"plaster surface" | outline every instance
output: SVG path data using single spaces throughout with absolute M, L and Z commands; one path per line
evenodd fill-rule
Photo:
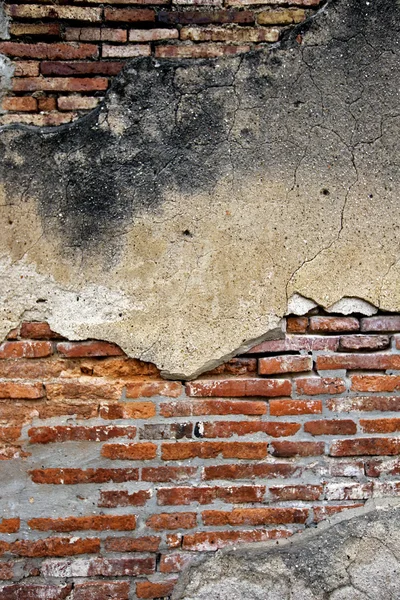
M 221 551 L 209 558 L 188 568 L 182 576 L 172 597 L 176 600 L 240 600 L 244 598 L 248 600 L 395 600 L 399 597 L 400 581 L 400 504 L 396 501 L 370 502 L 361 510 L 352 510 L 313 530 L 299 534 L 288 540 Z
M 116 342 L 130 355 L 156 363 L 168 377 L 192 377 L 269 336 L 279 336 L 281 321 L 293 296 L 327 308 L 348 297 L 362 310 L 400 310 L 399 165 L 400 144 L 399 57 L 400 4 L 391 0 L 330 0 L 311 20 L 294 29 L 276 46 L 235 57 L 207 61 L 133 59 L 115 80 L 101 107 L 73 124 L 50 129 L 17 126 L 3 127 L 0 133 L 0 337 L 23 319 L 45 319 L 53 329 L 72 339 L 99 338 Z

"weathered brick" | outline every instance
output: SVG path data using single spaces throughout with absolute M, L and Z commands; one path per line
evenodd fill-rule
M 143 467 L 141 472 L 142 474 L 141 478 L 143 481 L 164 482 L 175 482 L 186 481 L 194 478 L 197 471 L 197 467 L 181 466 L 177 467 L 171 466 L 163 466 L 161 467 Z
M 63 469 L 57 468 L 50 468 L 46 469 L 36 469 L 29 471 L 33 482 L 39 484 L 68 484 L 102 483 L 110 482 L 119 483 L 131 481 L 137 481 L 139 476 L 139 471 L 137 468 L 123 469 L 111 469 L 103 468 L 91 469 L 67 468 Z
M 143 581 L 136 583 L 136 594 L 138 598 L 150 599 L 155 598 L 163 598 L 169 596 L 172 592 L 178 579 L 173 579 L 161 582 L 157 582 Z
M 107 552 L 157 552 L 162 538 L 155 536 L 147 536 L 145 537 L 134 538 L 128 537 L 113 537 L 107 538 L 104 542 L 104 547 Z
M 354 503 L 350 504 L 342 505 L 318 506 L 314 507 L 314 522 L 318 523 L 334 515 L 346 510 L 350 510 L 358 508 L 363 506 L 363 503 Z
M 400 369 L 400 354 L 340 354 L 336 355 L 318 356 L 316 360 L 316 365 L 318 370 L 328 370 L 341 369 L 354 370 L 365 369 L 382 370 L 393 369 L 397 370 Z
M 0 359 L 17 358 L 41 358 L 50 356 L 53 352 L 53 350 L 51 342 L 45 341 L 7 341 L 0 345 Z
M 154 380 L 154 381 L 148 380 L 150 381 L 140 381 L 128 383 L 126 387 L 126 398 L 134 398 L 158 396 L 157 395 L 177 398 L 183 393 L 183 385 L 179 382 L 161 380 L 159 381 Z
M 166 443 L 162 444 L 162 460 L 184 460 L 190 458 L 200 457 L 204 459 L 210 458 L 214 458 L 221 454 L 223 458 L 256 459 L 261 459 L 266 457 L 267 453 L 267 443 L 263 442 L 179 442 L 170 444 Z
M 154 403 L 149 401 L 144 402 L 130 402 L 101 404 L 100 407 L 99 416 L 104 419 L 112 420 L 119 419 L 149 419 L 156 415 L 156 408 Z
M 17 441 L 21 435 L 21 426 L 10 426 L 2 427 L 1 425 L 0 430 L 0 442 L 8 442 L 8 443 Z
M 56 382 L 58 383 L 46 383 L 46 390 L 47 396 L 50 400 L 69 399 L 91 400 L 94 399 L 118 399 L 121 395 L 123 383 L 119 382 L 110 383 L 100 378 L 82 378 L 80 379 L 72 379 Z
M 14 563 L 10 562 L 1 562 L 0 565 L 0 580 L 4 581 L 5 580 L 12 580 L 14 577 Z
M 179 572 L 188 565 L 193 559 L 194 555 L 190 553 L 175 553 L 173 554 L 165 554 L 161 555 L 159 569 L 161 573 L 175 573 Z
M 62 342 L 57 344 L 57 351 L 62 355 L 69 358 L 95 357 L 114 356 L 124 355 L 123 351 L 117 345 L 112 343 L 94 340 L 95 341 L 77 342 Z
M 81 554 L 97 554 L 100 550 L 100 539 L 94 538 L 76 539 L 78 538 L 61 537 L 63 538 L 47 538 L 34 541 L 28 540 L 22 540 L 12 543 L 10 547 L 10 552 L 19 556 L 31 557 L 66 556 L 71 556 Z
M 269 452 L 274 456 L 282 457 L 305 456 L 315 456 L 324 454 L 325 448 L 324 442 L 291 441 L 285 441 L 272 441 L 269 447 Z
M 157 530 L 162 530 L 166 529 L 170 530 L 181 529 L 191 529 L 197 526 L 197 517 L 196 513 L 190 512 L 180 512 L 176 513 L 163 513 L 151 515 L 146 521 L 146 525 L 152 529 Z
M 356 439 L 336 440 L 331 444 L 329 454 L 332 456 L 347 456 L 370 455 L 395 455 L 400 454 L 400 438 L 360 438 Z
M 6 111 L 23 112 L 35 112 L 38 108 L 37 104 L 37 100 L 32 97 L 27 96 L 23 97 L 9 97 L 3 98 L 1 105 L 2 109 Z M 0 345 L 0 358 L 5 358 L 4 353 L 5 344 Z M 18 344 L 18 342 L 6 342 L 9 343 Z
M 20 518 L 2 518 L 0 525 L 0 533 L 15 533 L 19 531 L 20 527 Z
M 100 8 L 94 8 L 70 6 L 50 5 L 20 4 L 15 4 L 13 5 L 8 5 L 6 9 L 7 14 L 14 18 L 41 19 L 49 18 L 53 19 L 74 20 L 96 22 L 101 20 L 102 12 Z
M 273 501 L 314 501 L 319 500 L 323 492 L 323 485 L 284 485 L 282 486 L 273 486 L 268 489 L 270 493 Z
M 200 437 L 209 438 L 221 438 L 231 437 L 234 435 L 241 436 L 258 433 L 264 433 L 269 436 L 274 437 L 282 437 L 294 435 L 300 429 L 301 425 L 297 423 L 274 422 L 254 421 L 234 422 L 236 421 L 217 421 L 213 422 L 202 422 L 199 426 Z
M 303 350 L 310 351 L 315 351 L 326 350 L 337 351 L 339 344 L 339 336 L 317 336 L 293 335 L 287 334 L 284 339 L 274 340 L 268 340 L 257 345 L 250 349 L 246 354 L 256 354 L 270 352 L 280 352 L 299 351 Z
M 220 526 L 229 525 L 257 525 L 299 523 L 303 525 L 306 521 L 310 510 L 303 508 L 273 507 L 263 508 L 248 508 L 234 509 L 230 512 L 214 510 L 202 511 L 202 518 L 204 525 Z
M 11 35 L 17 37 L 27 35 L 31 36 L 52 37 L 61 37 L 61 27 L 59 23 L 11 23 L 9 29 Z M 18 6 L 19 9 L 23 8 L 26 9 L 26 7 Z
M 61 426 L 36 427 L 28 429 L 28 434 L 30 439 L 30 443 L 36 443 L 45 444 L 53 442 L 78 441 L 95 441 L 99 442 L 118 437 L 126 437 L 130 439 L 134 438 L 136 434 L 136 427 L 120 427 L 112 425 L 108 426 Z
M 250 46 L 246 45 L 232 45 L 212 43 L 201 43 L 203 44 L 167 45 L 160 45 L 155 47 L 155 54 L 156 58 L 216 58 L 222 56 L 233 55 L 247 52 L 250 50 Z M 221 396 L 225 394 L 217 394 Z
M 151 56 L 151 49 L 150 45 L 140 44 L 120 45 L 122 46 L 103 44 L 102 49 L 102 58 L 129 58 L 142 56 Z
M 146 424 L 140 429 L 139 434 L 140 439 L 154 440 L 159 439 L 166 439 L 170 440 L 173 439 L 192 438 L 193 430 L 193 423 L 164 423 L 162 424 Z
M 381 419 L 360 419 L 360 425 L 363 431 L 367 433 L 393 433 L 400 430 L 400 418 L 385 418 Z
M 151 490 L 142 490 L 132 493 L 122 490 L 115 491 L 101 491 L 98 506 L 103 507 L 111 508 L 129 506 L 144 506 L 151 497 Z
M 245 464 L 218 465 L 203 467 L 203 480 L 209 480 L 218 479 L 227 480 L 269 478 L 286 478 L 300 476 L 302 472 L 302 466 L 291 463 L 269 463 Z
M 311 317 L 310 316 L 309 327 L 310 332 L 321 333 L 329 333 L 352 332 L 360 330 L 360 324 L 357 318 L 351 317 L 332 317 L 315 316 Z
M 227 28 L 215 26 L 207 27 L 199 27 L 190 26 L 181 28 L 180 38 L 185 41 L 226 42 L 276 42 L 279 38 L 279 30 L 275 28 L 255 28 L 247 27 Z
M 143 30 L 145 29 L 131 29 L 129 32 L 129 42 L 138 42 L 142 43 L 146 42 L 162 40 L 171 39 L 179 39 L 179 31 L 176 29 L 154 28 L 156 29 Z
M 92 27 L 69 27 L 65 29 L 65 37 L 66 41 L 108 41 L 120 43 L 125 43 L 127 40 L 127 31 L 123 29 Z
M 270 410 L 270 414 L 274 416 L 296 415 L 307 414 L 317 414 L 322 413 L 322 402 L 319 400 L 299 400 L 283 399 L 281 400 L 272 400 L 269 402 Z
M 273 539 L 278 539 L 290 537 L 293 533 L 291 530 L 281 529 L 257 529 L 253 530 L 229 531 L 199 532 L 197 533 L 184 535 L 182 547 L 187 550 L 200 552 L 214 551 L 224 547 L 240 543 L 264 542 Z
M 400 331 L 400 316 L 377 316 L 373 317 L 361 318 L 361 332 L 396 332 Z
M 314 436 L 323 435 L 354 435 L 357 431 L 357 427 L 354 421 L 346 419 L 332 419 L 330 420 L 325 419 L 321 420 L 317 420 L 304 423 L 304 431 Z
M 346 386 L 344 381 L 340 378 L 327 377 L 323 378 L 315 377 L 307 377 L 305 378 L 300 378 L 296 379 L 296 388 L 298 393 L 304 395 L 336 394 L 342 393 L 346 391 Z
M 96 75 L 113 76 L 118 74 L 121 70 L 123 66 L 124 62 L 110 62 L 106 61 L 86 62 L 63 62 L 43 61 L 40 65 L 40 71 L 42 75 L 53 76 L 63 76 L 70 77 L 78 75 Z M 25 76 L 31 76 L 28 72 Z M 39 73 L 35 73 L 31 75 L 35 76 Z
M 86 96 L 73 95 L 69 96 L 62 96 L 57 98 L 57 105 L 59 110 L 67 111 L 74 110 L 91 110 L 95 108 L 100 102 L 101 98 Z
M 12 65 L 14 68 L 14 77 L 35 77 L 39 75 L 39 61 L 12 61 Z
M 260 375 L 279 374 L 284 373 L 308 371 L 312 370 L 312 357 L 307 356 L 287 355 L 272 357 L 264 357 L 259 359 L 259 367 L 258 371 Z
M 361 397 L 343 398 L 336 398 L 328 399 L 326 403 L 329 410 L 333 412 L 372 411 L 400 411 L 400 397 L 370 396 L 359 396 Z
M 38 110 L 41 111 L 51 111 L 56 110 L 56 99 L 53 97 L 45 97 L 41 98 L 37 99 L 38 106 Z
M 237 378 L 221 379 L 199 380 L 186 384 L 186 391 L 187 395 L 195 397 L 244 397 L 259 396 L 264 397 L 285 396 L 290 395 L 292 387 L 290 381 L 286 379 Z
M 356 482 L 347 483 L 343 484 L 343 483 L 328 482 L 325 486 L 325 498 L 328 500 L 361 500 L 370 498 L 372 495 L 373 487 L 373 483 L 371 482 L 363 484 Z
M 32 125 L 40 127 L 53 126 L 57 126 L 65 123 L 69 123 L 77 117 L 77 113 L 70 112 L 68 113 L 43 113 L 39 114 L 27 113 L 8 113 L 1 117 L 0 118 L 0 125 L 9 125 L 17 123 L 20 124 Z
M 41 405 L 34 405 L 36 406 L 39 418 L 44 419 L 55 417 L 71 415 L 75 415 L 77 418 L 86 419 L 92 418 L 97 416 L 98 408 L 97 404 L 89 403 L 84 400 L 74 400 L 70 401 L 68 400 L 64 402 L 57 401 L 45 403 Z
M 289 25 L 295 23 L 300 23 L 306 19 L 306 12 L 304 9 L 288 8 L 282 9 L 271 9 L 267 11 L 263 11 L 257 14 L 257 23 L 260 25 Z M 297 320 L 305 319 L 305 317 L 298 317 Z M 292 330 L 299 333 L 303 331 L 297 330 Z
M 129 600 L 130 586 L 130 581 L 89 581 L 91 582 L 75 583 L 74 590 L 74 600 L 108 600 L 112 599 L 119 600 Z
M 126 23 L 139 22 L 155 22 L 155 11 L 152 9 L 147 9 L 127 8 L 123 9 L 117 8 L 105 8 L 104 13 L 104 18 L 106 21 L 110 21 Z
M 291 0 L 289 4 L 297 6 L 295 5 L 306 7 L 311 7 L 320 5 L 321 0 Z M 253 4 L 255 0 L 227 0 L 227 5 L 237 5 L 241 6 L 244 5 Z M 286 0 L 274 0 L 274 5 L 281 4 L 287 4 Z M 260 0 L 257 4 L 271 4 L 271 0 Z
M 195 10 L 177 11 L 169 11 L 161 10 L 157 16 L 157 20 L 162 23 L 169 24 L 184 24 L 191 25 L 195 24 L 204 25 L 214 23 L 221 24 L 228 23 L 253 24 L 255 21 L 255 16 L 253 12 L 248 10 L 225 10 L 205 10 L 199 11 Z
M 361 350 L 382 350 L 388 348 L 390 344 L 390 340 L 389 336 L 381 335 L 349 335 L 340 337 L 339 346 L 339 350 L 349 351 L 354 350 L 354 351 Z
M 262 502 L 265 492 L 265 486 L 237 486 L 228 488 L 220 487 L 193 487 L 163 488 L 158 490 L 157 495 L 157 502 L 161 505 L 186 505 L 195 502 L 202 504 L 209 504 L 216 500 L 221 500 L 225 502 L 234 503 Z
M 101 451 L 101 455 L 105 458 L 109 458 L 113 460 L 150 460 L 156 457 L 157 447 L 155 444 L 143 442 L 144 443 L 128 444 L 105 444 Z
M 400 458 L 396 458 L 384 459 L 378 458 L 380 459 L 373 459 L 366 461 L 365 466 L 365 474 L 370 477 L 378 477 L 381 475 L 395 476 L 400 475 Z
M 166 402 L 160 404 L 160 414 L 165 417 L 191 416 L 212 415 L 261 415 L 266 413 L 267 407 L 265 401 L 246 401 L 224 400 L 209 400 L 197 401 L 188 401 Z
M 309 321 L 308 317 L 289 317 L 286 321 L 286 331 L 289 333 L 306 333 L 308 326 Z M 269 15 L 273 15 L 274 12 L 279 14 L 280 11 L 269 11 L 263 14 Z M 257 15 L 257 21 L 259 22 L 260 16 L 262 19 L 262 13 Z
M 38 77 L 32 78 L 19 78 L 14 80 L 12 86 L 13 91 L 22 92 L 49 91 L 76 92 L 82 92 L 105 91 L 108 87 L 108 79 L 103 77 L 85 78 L 80 78 L 54 77 L 52 78 Z
M 90 44 L 70 43 L 46 43 L 40 42 L 32 44 L 27 43 L 7 42 L 0 42 L 0 52 L 10 56 L 25 58 L 31 58 L 39 60 L 70 60 L 90 58 L 93 59 L 98 57 L 99 50 L 97 45 Z
M 0 598 L 3 600 L 19 600 L 23 598 L 25 600 L 39 600 L 43 599 L 50 600 L 63 600 L 69 597 L 72 589 L 72 584 L 60 585 L 32 584 L 33 583 L 16 583 L 11 585 L 1 586 L 0 591 Z
M 45 394 L 43 384 L 39 383 L 24 383 L 12 381 L 0 382 L 0 398 L 9 399 L 37 399 L 42 398 Z
M 400 375 L 355 375 L 351 377 L 351 391 L 372 392 L 389 392 L 398 391 L 400 388 Z
M 114 558 L 92 557 L 85 559 L 77 559 L 57 560 L 51 559 L 43 562 L 41 566 L 41 575 L 46 578 L 51 577 L 61 578 L 70 577 L 91 577 L 100 576 L 109 577 L 128 576 L 135 577 L 143 575 L 149 575 L 155 572 L 155 556 L 128 557 Z
M 81 530 L 95 530 L 99 531 L 108 530 L 129 531 L 136 528 L 136 517 L 133 515 L 113 516 L 109 515 L 93 515 L 91 516 L 56 518 L 33 518 L 28 521 L 28 525 L 31 529 L 41 531 L 48 531 L 67 532 Z
M 253 358 L 244 358 L 235 358 L 214 368 L 214 369 L 203 374 L 203 377 L 212 377 L 215 375 L 236 375 L 234 376 L 245 375 L 257 372 L 257 359 Z

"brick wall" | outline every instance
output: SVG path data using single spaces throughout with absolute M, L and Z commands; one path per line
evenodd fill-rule
M 154 365 L 127 358 L 116 345 L 100 341 L 67 342 L 41 323 L 23 323 L 0 347 L 0 430 L 2 469 L 0 500 L 3 518 L 0 524 L 0 599 L 58 599 L 89 600 L 168 597 L 182 568 L 198 553 L 212 552 L 227 545 L 288 537 L 341 511 L 360 506 L 369 498 L 400 495 L 400 334 L 400 316 L 379 316 L 364 318 L 318 315 L 288 318 L 286 335 L 283 340 L 267 341 L 190 383 L 163 380 Z
M 9 18 L 9 39 L 0 41 L 0 52 L 10 58 L 15 69 L 11 92 L 3 100 L 0 124 L 21 123 L 44 126 L 53 126 L 69 122 L 95 107 L 104 95 L 112 79 L 121 69 L 125 61 L 132 57 L 179 58 L 209 58 L 246 52 L 253 48 L 277 42 L 287 28 L 312 16 L 323 0 L 263 0 L 255 2 L 251 0 L 110 0 L 107 4 L 97 0 L 61 0 L 57 2 L 41 0 L 33 3 L 5 3 L 5 11 Z

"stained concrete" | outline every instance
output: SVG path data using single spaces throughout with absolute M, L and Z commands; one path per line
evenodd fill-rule
M 345 297 L 362 300 L 361 306 L 394 311 L 400 309 L 399 175 L 400 127 L 399 75 L 400 4 L 392 1 L 329 0 L 312 20 L 291 30 L 278 45 L 240 56 L 213 60 L 133 59 L 115 80 L 101 107 L 72 125 L 43 130 L 18 125 L 0 131 L 1 164 L 0 177 L 0 317 L 0 337 L 24 318 L 47 319 L 55 330 L 73 339 L 100 338 L 118 342 L 130 355 L 154 362 L 169 376 L 192 377 L 262 339 L 279 334 L 281 322 L 295 293 L 327 309 Z
M 360 510 L 350 510 L 313 530 L 296 535 L 288 540 L 255 545 L 222 551 L 188 568 L 182 576 L 172 597 L 173 600 L 310 600 L 395 600 L 399 599 L 400 579 L 400 503 L 393 500 L 377 503 L 370 502 Z

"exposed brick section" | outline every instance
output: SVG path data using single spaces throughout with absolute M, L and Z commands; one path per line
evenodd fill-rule
M 351 317 L 316 317 L 310 317 L 309 328 L 309 332 L 320 333 L 331 333 L 352 332 L 357 331 L 361 328 L 358 319 Z
M 184 535 L 182 546 L 184 549 L 194 551 L 214 551 L 227 546 L 243 543 L 261 542 L 273 539 L 280 539 L 290 537 L 293 533 L 292 531 L 283 529 L 261 529 L 233 531 L 199 532 L 199 533 Z
M 308 371 L 312 370 L 312 358 L 307 356 L 293 356 L 283 355 L 285 356 L 262 358 L 259 361 L 259 375 L 267 375 L 297 372 Z

